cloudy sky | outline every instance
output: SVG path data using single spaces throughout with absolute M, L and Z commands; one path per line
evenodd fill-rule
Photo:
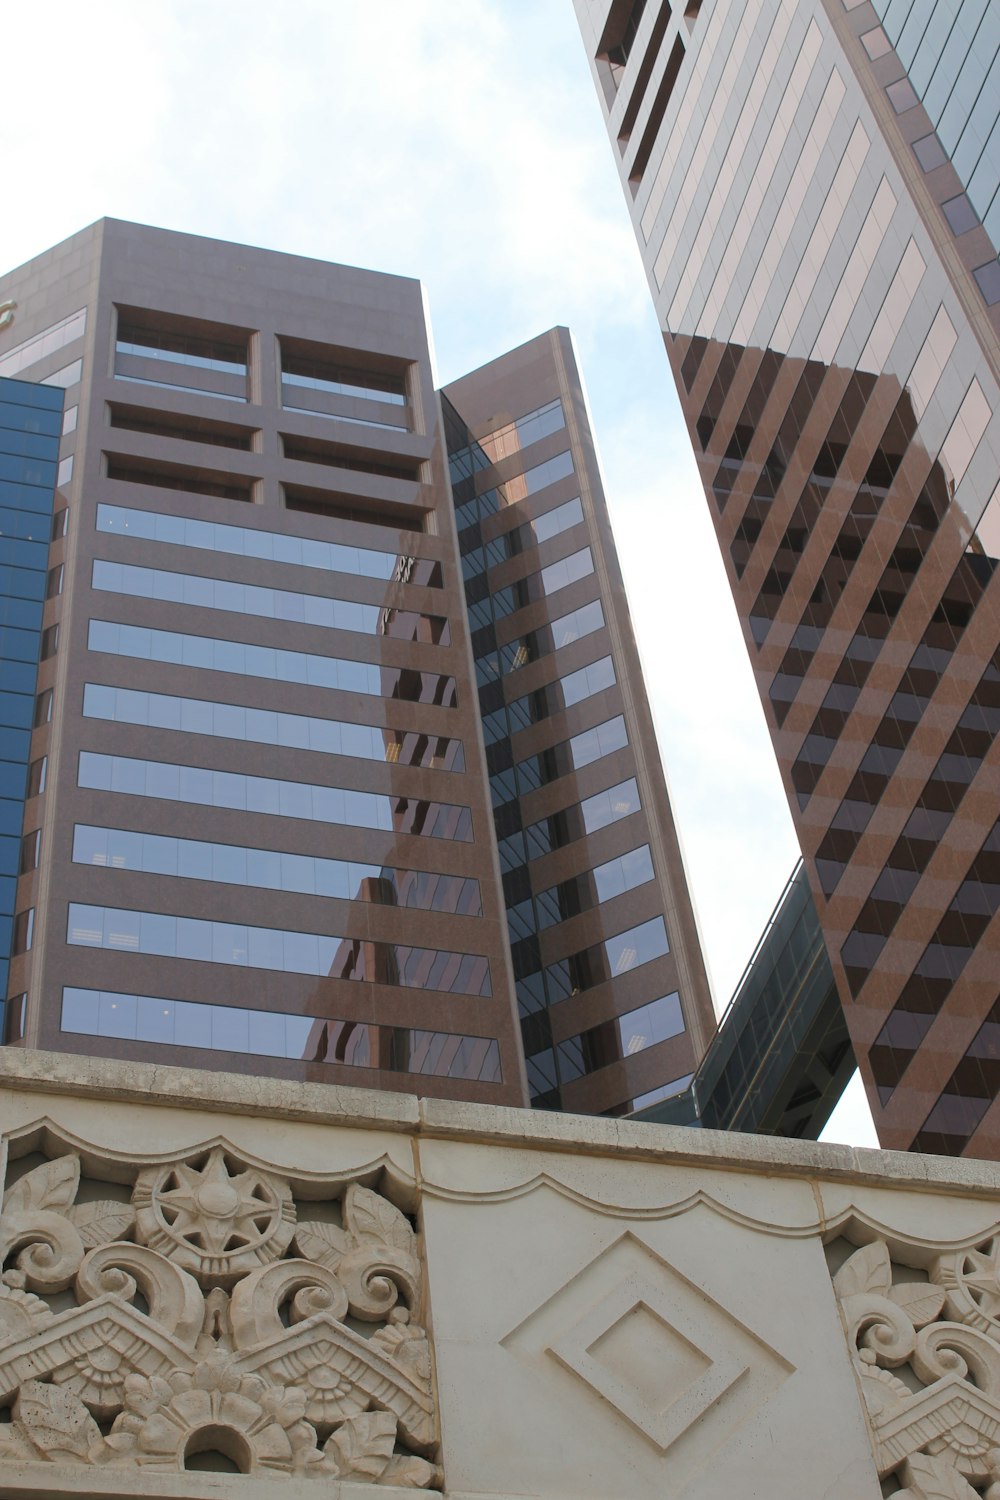
M 426 285 L 442 384 L 557 323 L 573 329 L 586 379 L 612 516 L 718 1007 L 724 1006 L 798 856 L 791 823 L 573 14 L 572 0 L 296 0 L 282 7 L 259 0 L 51 1 L 5 14 L 0 267 L 15 266 L 99 217 L 109 215 L 419 277 Z M 836 1121 L 833 1139 L 871 1140 L 863 1102 Z

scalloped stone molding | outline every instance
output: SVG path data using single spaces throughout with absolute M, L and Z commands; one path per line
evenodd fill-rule
M 1000 1500 L 1000 1172 L 993 1166 L 498 1109 L 0 1049 L 0 1500 L 273 1500 L 358 1500 L 375 1485 L 388 1498 L 429 1490 L 453 1500 L 766 1500 Z

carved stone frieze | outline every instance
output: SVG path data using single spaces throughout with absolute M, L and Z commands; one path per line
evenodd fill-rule
M 965 1249 L 931 1249 L 875 1239 L 850 1254 L 833 1279 L 848 1334 L 856 1376 L 868 1411 L 879 1477 L 896 1482 L 898 1500 L 1000 1500 L 1000 1242 L 993 1238 Z
M 217 1144 L 170 1161 L 124 1168 L 117 1158 L 107 1199 L 95 1195 L 92 1179 L 81 1193 L 81 1159 L 74 1151 L 34 1166 L 7 1189 L 0 1218 L 4 1270 L 0 1284 L 0 1401 L 13 1418 L 0 1426 L 0 1460 L 172 1471 L 204 1467 L 203 1456 L 244 1473 L 282 1474 L 423 1489 L 438 1488 L 438 1429 L 428 1340 L 421 1323 L 423 1288 L 417 1239 L 408 1219 L 386 1196 L 359 1182 L 332 1181 L 325 1198 L 313 1182 L 303 1212 L 286 1177 Z M 129 1175 L 130 1199 L 120 1202 L 123 1169 Z

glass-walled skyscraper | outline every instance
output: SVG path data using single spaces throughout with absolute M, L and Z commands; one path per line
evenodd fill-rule
M 995 4 L 851 0 L 576 0 L 582 32 L 795 820 L 848 1023 L 884 1145 L 1000 1156 L 1000 614 L 1000 284 L 996 236 L 999 22 Z

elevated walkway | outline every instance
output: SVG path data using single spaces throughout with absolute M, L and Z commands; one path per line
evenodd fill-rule
M 724 1130 L 815 1139 L 822 1130 L 854 1070 L 856 1063 L 804 867 L 801 860 L 791 875 L 687 1091 L 636 1113 L 632 1118 Z

